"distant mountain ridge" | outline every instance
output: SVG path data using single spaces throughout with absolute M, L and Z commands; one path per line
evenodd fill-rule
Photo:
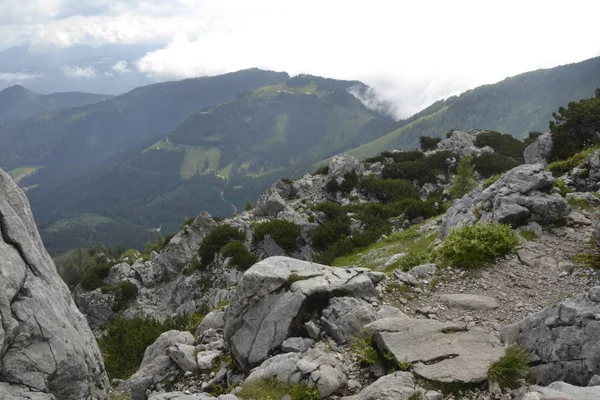
M 110 95 L 94 94 L 79 92 L 68 92 L 54 93 L 46 95 L 35 93 L 20 85 L 15 85 L 0 91 L 0 120 L 7 119 L 21 119 L 48 112 L 64 109 L 84 106 L 101 102 L 109 99 L 115 96 Z

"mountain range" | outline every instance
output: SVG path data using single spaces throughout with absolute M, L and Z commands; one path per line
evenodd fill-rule
M 149 85 L 100 102 L 63 109 L 45 109 L 27 118 L 0 121 L 0 166 L 22 179 L 20 185 L 26 188 L 46 247 L 54 254 L 76 247 L 86 247 L 100 241 L 108 245 L 139 247 L 159 230 L 164 234 L 174 232 L 185 218 L 205 210 L 214 215 L 228 216 L 240 209 L 248 199 L 251 203 L 278 177 L 296 178 L 313 169 L 335 154 L 346 152 L 362 159 L 386 150 L 416 148 L 422 135 L 441 137 L 451 129 L 491 129 L 522 138 L 532 131 L 546 131 L 553 111 L 571 101 L 591 96 L 600 83 L 600 57 L 585 62 L 522 74 L 439 101 L 408 119 L 396 121 L 366 107 L 358 98 L 370 88 L 358 81 L 342 81 L 306 75 L 289 78 L 287 74 L 253 69 L 220 76 Z M 11 103 L 13 116 L 23 112 Z

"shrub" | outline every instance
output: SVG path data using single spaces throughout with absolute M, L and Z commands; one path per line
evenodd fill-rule
M 359 189 L 366 195 L 371 196 L 382 202 L 387 203 L 409 198 L 418 199 L 419 197 L 419 191 L 411 182 L 406 180 L 386 179 L 378 179 L 372 176 L 370 176 L 359 181 Z
M 369 364 L 375 364 L 378 360 L 378 354 L 377 350 L 373 347 L 372 342 L 372 333 L 366 330 L 364 330 L 359 333 L 350 339 L 350 345 L 352 349 L 362 362 Z
M 358 182 L 358 178 L 355 172 L 352 171 L 345 174 L 343 182 L 339 185 L 336 180 L 332 180 L 328 182 L 325 188 L 328 193 L 335 193 L 339 191 L 346 194 L 351 192 L 356 186 Z
M 132 301 L 134 300 L 138 293 L 138 289 L 136 285 L 128 281 L 122 281 L 111 287 L 103 287 L 102 290 L 104 292 L 115 292 L 115 302 L 112 307 L 113 312 L 119 312 L 127 308 Z
M 401 151 L 397 152 L 392 152 L 386 153 L 393 159 L 395 163 L 409 162 L 420 161 L 424 159 L 426 155 L 420 151 Z
M 329 166 L 328 164 L 318 167 L 313 173 L 313 175 L 328 175 L 329 171 Z
M 493 148 L 495 152 L 494 154 L 504 155 L 518 161 L 517 165 L 521 164 L 524 160 L 523 155 L 526 145 L 511 135 L 507 134 L 503 134 L 493 131 L 486 131 L 478 134 L 475 140 L 475 145 L 480 148 L 487 146 Z
M 280 180 L 284 183 L 288 184 L 292 184 L 296 181 L 290 178 L 281 178 Z
M 446 160 L 454 158 L 459 159 L 458 155 L 450 151 L 439 151 L 435 153 L 428 155 L 424 161 L 430 168 L 443 172 L 443 173 L 447 173 L 448 167 Z
M 347 217 L 344 219 L 337 219 L 329 220 L 322 224 L 312 235 L 311 239 L 313 247 L 318 251 L 322 251 L 326 250 L 340 239 L 345 238 L 350 235 L 350 221 Z
M 247 199 L 244 206 L 244 210 L 247 211 L 251 211 L 254 207 L 250 201 L 248 200 Z
M 555 186 L 558 190 L 561 196 L 564 197 L 569 193 L 571 192 L 571 189 L 567 186 L 563 180 L 559 179 L 558 178 L 555 182 Z
M 225 258 L 231 258 L 231 265 L 235 266 L 241 270 L 245 270 L 249 268 L 253 265 L 258 261 L 256 256 L 249 251 L 243 244 L 243 243 L 237 240 L 235 240 L 230 242 L 222 248 L 221 253 Z
M 523 385 L 531 372 L 529 365 L 530 361 L 529 353 L 524 347 L 514 344 L 507 348 L 504 356 L 497 361 L 491 364 L 488 370 L 488 380 L 499 385 L 502 388 L 507 388 L 516 389 Z
M 492 153 L 490 154 L 484 154 L 473 160 L 473 168 L 486 178 L 495 175 L 501 174 L 520 165 L 521 164 L 513 159 L 498 153 Z
M 94 290 L 104 285 L 103 279 L 107 278 L 110 272 L 111 265 L 101 264 L 103 265 L 96 265 L 87 269 L 84 274 L 81 283 L 81 288 L 87 291 Z
M 458 163 L 456 175 L 452 178 L 452 185 L 449 191 L 451 196 L 456 198 L 460 198 L 466 194 L 473 189 L 477 185 L 473 177 L 473 170 L 470 157 L 460 159 Z
M 301 234 L 299 226 L 291 222 L 277 219 L 274 219 L 267 222 L 256 224 L 254 227 L 254 242 L 261 242 L 267 234 L 284 250 L 289 253 L 295 251 L 296 247 L 296 240 Z
M 422 136 L 419 138 L 420 146 L 421 150 L 426 151 L 432 150 L 436 149 L 437 145 L 441 140 L 441 138 L 436 137 Z
M 411 181 L 417 181 L 421 183 L 432 183 L 436 181 L 435 173 L 424 162 L 406 161 L 407 162 L 396 163 L 385 166 L 382 171 L 382 179 L 403 179 Z
M 511 230 L 510 226 L 496 223 L 478 223 L 471 226 L 467 225 L 453 229 L 440 247 L 439 253 L 443 260 L 452 265 L 470 268 L 479 266 L 498 257 L 506 255 L 513 251 L 518 243 L 515 233 Z
M 485 189 L 489 187 L 499 180 L 500 179 L 502 175 L 501 174 L 497 174 L 491 176 L 484 180 L 483 187 Z
M 412 220 L 416 218 L 420 217 L 424 219 L 428 219 L 439 214 L 439 210 L 433 207 L 435 200 L 422 201 L 414 199 L 406 199 L 400 202 L 401 206 L 404 207 L 404 215 L 406 219 Z
M 564 174 L 568 172 L 579 165 L 590 155 L 598 148 L 594 146 L 577 153 L 565 160 L 552 162 L 547 167 L 548 170 L 553 173 L 554 176 L 559 176 Z
M 227 244 L 231 241 L 236 240 L 242 241 L 245 240 L 245 235 L 233 227 L 225 224 L 216 227 L 211 233 L 204 238 L 198 252 L 200 259 L 199 266 L 204 268 L 214 261 L 214 256 Z
M 523 142 L 526 148 L 528 146 L 537 140 L 537 138 L 543 134 L 543 133 L 538 131 L 534 131 L 529 133 L 527 138 L 524 139 Z
M 282 383 L 274 377 L 269 378 L 257 380 L 244 384 L 241 390 L 236 395 L 242 399 L 247 400 L 279 400 L 289 395 L 290 400 L 319 400 L 320 396 L 317 387 L 309 388 L 305 384 Z

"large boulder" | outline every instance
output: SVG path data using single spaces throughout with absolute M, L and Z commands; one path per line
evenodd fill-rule
M 478 148 L 475 144 L 476 137 L 476 133 L 466 132 L 455 130 L 448 137 L 441 140 L 437 145 L 437 150 L 444 151 L 450 151 L 462 157 L 472 156 L 473 154 L 478 155 L 484 153 L 492 153 L 495 151 L 489 147 L 486 147 L 482 149 Z
M 309 387 L 317 387 L 321 398 L 325 398 L 342 389 L 346 386 L 348 369 L 340 359 L 334 353 L 322 351 L 318 349 L 311 349 L 302 354 L 298 353 L 286 353 L 275 356 L 265 361 L 258 367 L 252 370 L 245 383 L 274 377 L 278 380 L 285 383 L 304 383 Z
M 192 223 L 183 227 L 169 242 L 161 252 L 158 258 L 158 262 L 165 270 L 168 276 L 173 277 L 179 275 L 182 270 L 188 265 L 196 254 L 204 238 L 218 226 L 211 215 L 203 211 Z
M 58 275 L 54 263 L 44 248 L 35 224 L 27 197 L 7 174 L 0 170 L 0 358 L 0 397 L 8 399 L 107 399 L 109 384 L 98 346 L 85 318 L 76 307 L 68 288 Z
M 116 313 L 113 310 L 113 305 L 115 301 L 115 293 L 111 291 L 104 291 L 100 288 L 86 292 L 79 288 L 74 292 L 74 298 L 78 308 L 85 316 L 94 334 L 99 334 L 106 326 Z
M 587 156 L 581 163 L 566 174 L 564 181 L 567 185 L 581 192 L 586 191 L 595 191 L 600 189 L 600 150 L 596 150 L 595 152 Z
M 549 163 L 547 160 L 550 155 L 553 146 L 552 137 L 550 133 L 546 133 L 539 136 L 536 141 L 529 145 L 524 151 L 524 158 L 526 164 L 541 164 L 545 166 Z
M 594 374 L 600 374 L 600 321 L 597 317 L 600 313 L 600 286 L 595 286 L 585 293 L 573 298 L 567 299 L 529 316 L 517 323 L 508 326 L 501 332 L 505 341 L 518 343 L 528 349 L 532 357 L 533 369 L 538 382 L 546 385 L 554 381 L 562 381 L 578 385 L 587 385 Z
M 330 191 L 334 191 L 343 184 L 348 177 L 352 175 L 357 176 L 363 172 L 364 168 L 363 164 L 355 158 L 347 154 L 339 154 L 332 158 L 329 163 L 329 169 L 326 181 L 325 180 L 326 187 L 330 188 Z
M 257 216 L 274 217 L 281 211 L 285 209 L 286 205 L 284 198 L 280 195 L 278 191 L 273 188 L 269 188 L 265 193 L 260 196 L 258 200 L 255 208 Z
M 480 188 L 474 190 L 455 202 L 446 213 L 440 229 L 440 236 L 445 237 L 450 229 L 465 224 L 471 225 L 478 221 L 507 223 L 515 227 L 523 226 L 532 221 L 545 224 L 562 221 L 569 215 L 571 209 L 566 200 L 557 194 L 549 194 L 555 183 L 551 173 L 545 170 L 541 164 L 529 165 L 525 164 L 514 168 L 506 173 L 496 182 L 484 190 Z
M 376 296 L 375 285 L 384 278 L 383 274 L 377 273 L 361 268 L 335 268 L 285 257 L 270 257 L 259 262 L 245 272 L 227 309 L 225 320 L 225 339 L 229 342 L 232 354 L 239 365 L 246 371 L 264 361 L 272 351 L 279 347 L 286 338 L 293 336 L 308 336 L 303 330 L 305 319 L 314 311 L 320 312 L 326 305 L 329 298 L 337 296 L 350 296 L 369 299 Z
M 391 374 L 386 375 L 380 378 L 362 390 L 356 395 L 343 398 L 343 400 L 408 400 L 422 397 L 418 395 L 420 392 L 414 381 L 413 374 L 409 372 L 398 371 Z
M 567 383 L 558 381 L 552 383 L 546 387 L 538 386 L 536 385 L 529 387 L 528 391 L 521 397 L 517 398 L 520 400 L 593 400 L 600 399 L 600 386 L 588 387 L 584 387 L 574 386 Z
M 481 330 L 472 330 L 468 331 L 463 327 L 437 321 L 424 319 L 386 318 L 370 323 L 364 328 L 373 333 L 373 340 L 382 354 L 391 353 L 397 363 L 410 363 L 414 374 L 427 380 L 440 383 L 465 384 L 477 384 L 487 381 L 487 371 L 490 363 L 499 359 L 504 353 L 504 349 L 500 341 L 494 336 Z
M 325 330 L 336 342 L 341 344 L 345 343 L 353 336 L 359 333 L 365 325 L 376 320 L 377 316 L 371 305 L 363 300 L 350 297 L 335 297 L 330 300 L 328 306 L 323 311 L 321 319 L 321 324 Z

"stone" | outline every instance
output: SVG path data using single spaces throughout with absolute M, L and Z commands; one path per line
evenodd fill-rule
M 383 376 L 365 388 L 355 396 L 345 397 L 344 400 L 407 400 L 412 399 L 415 394 L 420 392 L 417 388 L 414 382 L 413 375 L 409 372 L 399 371 Z
M 462 131 L 454 130 L 449 137 L 441 140 L 437 145 L 437 151 L 442 151 L 447 150 L 457 154 L 463 157 L 471 156 L 474 154 L 482 154 L 482 149 L 479 149 L 475 144 L 476 135 Z M 488 148 L 483 151 L 485 153 L 493 152 L 493 149 Z
M 441 303 L 451 309 L 470 310 L 494 310 L 499 307 L 499 303 L 495 298 L 486 296 L 469 294 L 441 294 L 439 297 Z
M 538 386 L 531 386 L 528 393 L 526 395 L 538 395 L 539 400 L 591 400 L 600 399 L 600 387 L 596 386 L 592 387 L 584 387 L 574 386 L 561 381 L 553 382 L 546 387 Z
M 348 368 L 332 353 L 326 352 L 316 349 L 311 349 L 302 354 L 298 353 L 288 353 L 277 355 L 267 360 L 251 371 L 244 383 L 246 384 L 253 381 L 273 377 L 282 382 L 287 383 L 304 383 L 309 387 L 317 387 L 321 398 L 327 397 L 337 392 L 345 387 L 347 380 Z
M 9 399 L 63 399 L 68 400 L 91 399 L 107 399 L 109 384 L 102 358 L 95 339 L 85 318 L 77 308 L 66 285 L 58 275 L 54 263 L 44 247 L 35 224 L 29 203 L 24 193 L 6 173 L 0 170 L 0 347 L 0 397 Z
M 336 297 L 329 300 L 328 306 L 322 311 L 321 324 L 326 332 L 339 344 L 344 344 L 353 336 L 359 333 L 365 325 L 377 319 L 375 312 L 370 304 L 363 300 L 350 297 Z
M 274 217 L 281 211 L 285 209 L 286 205 L 285 201 L 278 192 L 271 188 L 261 195 L 258 200 L 255 208 L 257 216 Z
M 423 400 L 443 400 L 444 397 L 442 393 L 434 391 L 428 391 L 423 394 Z
M 209 329 L 219 330 L 224 328 L 225 324 L 225 310 L 216 310 L 208 313 L 203 319 L 196 330 L 195 335 L 196 337 L 200 337 Z
M 211 351 L 204 351 L 198 352 L 196 358 L 199 370 L 211 370 L 216 366 L 220 356 L 222 355 L 220 351 L 213 350 Z
M 224 336 L 229 345 L 232 355 L 240 367 L 246 371 L 264 361 L 286 338 L 307 333 L 294 331 L 304 326 L 303 317 L 323 306 L 329 298 L 336 296 L 351 296 L 365 299 L 369 299 L 378 295 L 375 287 L 386 275 L 362 268 L 339 268 L 326 266 L 285 257 L 270 257 L 257 263 L 245 272 L 241 279 L 226 311 Z
M 373 340 L 382 354 L 391 353 L 394 357 L 395 362 L 410 362 L 413 373 L 422 378 L 440 383 L 453 383 L 462 384 L 481 383 L 487 381 L 487 371 L 490 364 L 504 355 L 504 349 L 500 342 L 495 336 L 480 330 L 474 330 L 466 331 L 464 327 L 427 319 L 407 319 L 387 318 L 373 322 L 364 328 L 373 333 Z
M 122 281 L 128 280 L 130 276 L 131 272 L 131 266 L 127 263 L 123 262 L 123 263 L 116 264 L 111 267 L 108 276 L 104 281 L 107 286 L 113 286 L 117 284 Z
M 540 135 L 537 139 L 524 150 L 524 158 L 526 164 L 540 164 L 544 166 L 544 167 L 548 165 L 548 161 L 547 160 L 552 150 L 552 138 L 550 133 L 545 133 Z
M 205 393 L 186 394 L 182 392 L 171 392 L 167 393 L 159 393 L 153 394 L 148 397 L 148 400 L 217 400 L 217 398 Z M 233 399 L 239 399 L 235 396 L 233 396 Z M 223 398 L 219 397 L 218 399 L 221 400 Z
M 589 289 L 587 293 L 559 302 L 525 318 L 519 322 L 505 327 L 502 331 L 502 337 L 505 342 L 514 342 L 523 346 L 529 350 L 533 363 L 532 369 L 539 383 L 547 385 L 555 381 L 563 381 L 568 383 L 582 386 L 587 385 L 594 374 L 600 374 L 600 321 L 597 317 L 600 313 L 600 285 Z
M 307 332 L 308 336 L 314 340 L 318 340 L 320 336 L 321 332 L 321 330 L 317 324 L 313 321 L 311 321 L 313 320 L 309 321 L 305 324 L 305 328 Z
M 138 259 L 131 268 L 134 271 L 136 279 L 140 282 L 143 287 L 153 287 L 161 281 L 165 275 L 165 271 L 163 267 L 156 261 L 159 257 L 158 253 L 152 251 L 149 261 L 143 261 L 142 259 Z
M 588 383 L 588 386 L 600 386 L 600 375 L 594 375 L 590 380 Z
M 497 181 L 486 189 L 478 188 L 467 194 L 453 204 L 447 212 L 440 227 L 440 238 L 444 238 L 452 228 L 467 224 L 471 225 L 477 222 L 496 222 L 510 224 L 515 228 L 526 225 L 531 222 L 537 222 L 541 224 L 547 224 L 563 222 L 572 211 L 566 200 L 557 194 L 548 194 L 554 184 L 554 179 L 549 171 L 545 170 L 541 164 L 525 164 L 514 168 L 506 173 Z
M 430 276 L 435 275 L 438 269 L 436 264 L 430 263 L 426 263 L 428 264 L 424 264 L 418 265 L 412 268 L 408 271 L 408 274 L 416 278 L 422 278 Z
M 314 341 L 313 339 L 297 337 L 289 338 L 284 340 L 281 346 L 281 352 L 295 352 L 302 353 L 314 345 Z
M 418 282 L 415 277 L 409 274 L 398 269 L 394 271 L 393 275 L 396 280 L 409 285 L 412 286 L 418 286 Z
M 196 371 L 198 367 L 195 355 L 196 355 L 196 347 L 188 344 L 182 344 L 178 343 L 168 348 L 167 353 L 172 360 L 172 361 L 176 363 L 181 370 L 185 372 L 192 371 Z
M 570 192 L 572 193 L 567 193 L 566 196 L 565 196 L 567 200 L 572 200 L 586 202 L 592 205 L 596 206 L 600 205 L 600 198 L 593 194 L 589 192 Z
M 347 154 L 341 154 L 333 157 L 329 163 L 329 170 L 325 184 L 328 188 L 332 186 L 338 187 L 343 184 L 348 174 L 354 174 L 358 176 L 363 172 L 364 168 L 363 164 L 353 157 Z
M 384 305 L 379 308 L 376 315 L 377 319 L 390 318 L 410 318 L 400 310 L 397 308 L 392 306 L 386 305 Z
M 93 333 L 99 335 L 116 313 L 111 309 L 115 301 L 115 296 L 114 292 L 103 292 L 101 288 L 86 292 L 80 288 L 77 288 L 73 297 L 78 308 L 85 316 Z

